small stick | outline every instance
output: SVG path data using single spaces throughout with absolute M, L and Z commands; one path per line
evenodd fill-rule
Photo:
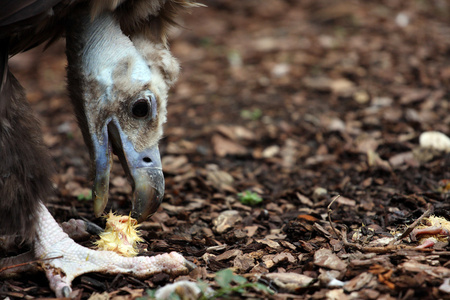
M 328 209 L 327 214 L 328 214 L 328 218 L 330 225 L 331 226 L 333 231 L 337 238 L 339 238 L 340 237 L 337 231 L 334 226 L 333 221 L 332 223 L 331 217 L 332 209 L 330 208 L 333 203 L 341 196 L 339 195 L 338 195 L 334 197 L 330 203 L 327 208 Z
M 13 265 L 0 268 L 0 273 L 1 273 L 7 270 L 24 266 L 29 265 L 36 263 L 40 263 L 46 261 L 56 259 L 63 258 L 63 256 L 59 256 L 55 257 L 47 258 L 43 259 L 35 260 L 23 263 Z
M 434 209 L 432 205 L 430 204 L 427 205 L 427 210 L 416 220 L 402 233 L 399 237 L 393 240 L 392 240 L 390 244 L 392 244 L 397 241 L 401 240 L 409 235 L 414 229 L 414 228 L 418 226 L 423 219 L 427 217 L 432 213 Z
M 341 238 L 344 245 L 345 246 L 357 249 L 358 250 L 367 253 L 372 253 L 383 254 L 388 253 L 399 250 L 407 250 L 405 251 L 411 250 L 417 252 L 418 249 L 415 247 L 406 246 L 402 245 L 398 245 L 388 244 L 387 246 L 373 247 L 368 247 L 362 246 L 358 244 L 349 242 L 347 239 L 347 231 L 345 227 L 342 229 L 342 233 Z M 425 252 L 429 252 L 431 251 L 427 251 Z

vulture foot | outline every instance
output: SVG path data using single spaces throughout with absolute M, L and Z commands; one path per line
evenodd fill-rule
M 143 278 L 154 274 L 163 272 L 172 275 L 186 274 L 192 269 L 194 265 L 185 259 L 181 254 L 174 252 L 159 255 L 151 257 L 123 257 L 112 251 L 98 251 L 86 248 L 74 242 L 61 228 L 56 222 L 43 204 L 41 204 L 39 220 L 37 230 L 37 236 L 34 246 L 34 253 L 36 257 L 43 260 L 42 265 L 45 271 L 50 284 L 51 289 L 55 292 L 57 297 L 69 297 L 71 292 L 71 283 L 74 278 L 82 274 L 90 272 L 99 272 L 112 274 L 123 273 Z

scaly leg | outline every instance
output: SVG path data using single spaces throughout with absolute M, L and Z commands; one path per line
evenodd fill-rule
M 36 257 L 42 259 L 49 259 L 42 264 L 50 284 L 51 289 L 55 291 L 57 297 L 66 297 L 70 296 L 71 290 L 71 283 L 74 278 L 82 274 L 90 272 L 99 272 L 112 274 L 123 273 L 130 274 L 137 277 L 147 277 L 154 274 L 163 272 L 173 275 L 186 274 L 189 270 L 193 268 L 194 264 L 186 260 L 181 254 L 174 252 L 159 255 L 151 257 L 123 257 L 111 251 L 97 251 L 81 246 L 68 237 L 54 219 L 43 204 L 40 204 L 39 219 L 37 229 L 37 236 L 34 246 L 34 252 Z

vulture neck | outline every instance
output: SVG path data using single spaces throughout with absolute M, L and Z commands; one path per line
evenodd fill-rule
M 130 38 L 124 35 L 118 22 L 111 13 L 104 13 L 91 22 L 86 22 L 86 28 L 83 39 L 85 43 L 81 53 L 81 62 L 85 77 L 94 77 L 99 83 L 109 87 L 113 87 L 113 73 L 116 68 L 125 61 L 134 64 L 131 66 L 127 66 L 129 78 L 132 81 L 148 80 L 151 76 L 148 66 L 134 46 Z M 134 61 L 128 61 L 131 56 Z
M 151 74 L 149 66 L 135 47 L 129 37 L 123 34 L 119 23 L 113 14 L 109 12 L 102 13 L 92 21 L 88 10 L 82 10 L 69 20 L 66 32 L 66 49 L 68 61 L 68 88 L 85 142 L 89 149 L 91 157 L 95 157 L 93 152 L 97 142 L 102 143 L 103 130 L 106 122 L 111 116 L 111 108 L 117 100 L 118 93 L 122 92 L 126 94 L 132 85 L 143 85 L 150 82 Z M 118 78 L 127 78 L 126 83 Z
M 140 54 L 134 46 L 130 38 L 123 34 L 119 23 L 111 12 L 107 12 L 97 16 L 93 21 L 86 13 L 72 22 L 68 29 L 67 38 L 67 53 L 69 64 L 69 70 L 71 64 L 79 66 L 77 69 L 82 77 L 89 80 L 94 80 L 100 85 L 107 89 L 111 89 L 114 84 L 113 76 L 114 72 L 117 67 L 126 63 L 127 74 L 130 81 L 148 81 L 151 75 L 148 66 Z M 105 96 L 110 99 L 109 94 L 110 92 Z

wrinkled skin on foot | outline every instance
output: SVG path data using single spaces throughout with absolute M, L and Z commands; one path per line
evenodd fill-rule
M 74 278 L 82 274 L 90 272 L 97 272 L 113 274 L 121 273 L 128 274 L 142 278 L 158 273 L 167 273 L 173 276 L 183 274 L 187 274 L 194 266 L 191 262 L 187 261 L 181 254 L 174 252 L 159 255 L 151 257 L 123 257 L 114 252 L 108 251 L 96 251 L 82 246 L 74 242 L 61 228 L 56 222 L 48 211 L 45 206 L 41 204 L 39 215 L 39 222 L 37 230 L 37 238 L 34 245 L 34 253 L 36 258 L 41 259 L 47 259 L 42 264 L 50 284 L 51 289 L 54 291 L 57 297 L 70 297 L 71 291 L 71 283 Z

